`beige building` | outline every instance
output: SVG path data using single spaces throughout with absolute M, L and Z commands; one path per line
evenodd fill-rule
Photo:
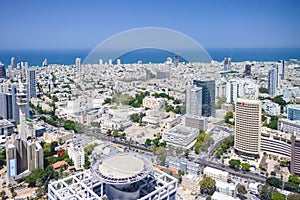
M 237 153 L 247 157 L 258 157 L 260 153 L 261 147 L 261 114 L 262 106 L 261 101 L 255 100 L 250 100 L 237 98 L 235 105 L 235 136 L 234 140 L 235 142 L 234 147 Z
M 144 108 L 157 109 L 163 108 L 163 107 L 165 104 L 164 99 L 162 98 L 146 97 L 143 100 L 143 106 Z
M 74 138 L 74 131 L 68 131 L 61 128 L 59 129 L 58 129 L 52 132 L 46 132 L 44 135 L 44 140 L 46 143 L 50 143 L 54 141 L 60 142 L 63 143 Z
M 229 173 L 225 171 L 220 170 L 215 168 L 209 167 L 205 167 L 203 171 L 203 175 L 206 176 L 213 178 L 213 179 L 225 182 L 227 182 L 227 180 L 229 177 Z

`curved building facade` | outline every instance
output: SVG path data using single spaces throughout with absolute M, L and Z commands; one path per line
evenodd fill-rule
M 260 101 L 256 100 L 249 100 L 237 98 L 235 106 L 235 140 L 234 147 L 237 153 L 243 155 L 247 157 L 259 157 L 261 146 L 261 109 L 262 105 Z

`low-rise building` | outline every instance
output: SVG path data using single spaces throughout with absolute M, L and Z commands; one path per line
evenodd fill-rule
M 298 136 L 300 136 L 300 120 L 296 120 L 294 121 L 286 119 L 280 118 L 278 121 L 278 130 L 291 134 L 294 133 Z
M 163 98 L 147 97 L 146 96 L 143 100 L 143 106 L 144 108 L 157 109 L 163 108 L 165 104 L 165 102 Z
M 184 115 L 183 118 L 183 125 L 187 127 L 196 128 L 200 130 L 206 131 L 207 129 L 207 118 L 194 115 Z
M 276 115 L 276 116 L 280 115 L 281 108 L 280 105 L 270 100 L 266 99 L 267 100 L 263 100 L 262 103 L 262 107 L 265 112 L 269 115 Z
M 55 141 L 63 143 L 74 138 L 74 131 L 68 131 L 61 128 L 50 132 L 51 131 L 47 131 L 44 135 L 44 141 L 48 143 Z
M 232 198 L 235 194 L 236 184 L 230 183 L 229 183 L 222 181 L 216 180 L 216 189 L 221 193 L 223 193 L 229 196 L 232 196 Z
M 200 179 L 199 175 L 191 174 L 187 174 L 182 177 L 182 185 L 184 189 L 187 189 L 192 191 L 195 192 L 199 191 L 199 183 Z
M 259 194 L 258 189 L 258 185 L 259 187 L 260 183 L 254 182 L 255 183 L 250 183 L 249 186 L 249 192 L 253 194 Z
M 0 122 L 0 135 L 10 136 L 13 133 L 14 129 L 14 124 L 9 121 L 5 119 L 1 119 Z
M 216 180 L 227 182 L 228 176 L 229 178 L 229 173 L 225 171 L 220 170 L 215 168 L 209 167 L 205 167 L 203 171 L 203 174 Z
M 200 172 L 200 165 L 197 163 L 192 162 L 185 159 L 180 159 L 175 157 L 167 156 L 166 159 L 166 164 L 168 167 L 183 171 L 190 174 L 199 174 Z
M 231 196 L 226 195 L 226 194 L 219 192 L 215 191 L 217 192 L 214 192 L 214 193 L 211 197 L 212 200 L 237 200 L 240 198 L 235 198 Z
M 179 146 L 187 149 L 191 147 L 195 141 L 196 138 L 199 134 L 199 130 L 194 128 L 178 125 L 164 132 L 162 136 L 162 140 L 166 142 L 175 146 Z

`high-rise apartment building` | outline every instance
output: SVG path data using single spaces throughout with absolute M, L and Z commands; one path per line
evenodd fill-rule
M 243 155 L 247 157 L 259 157 L 260 152 L 261 138 L 261 111 L 262 106 L 261 101 L 257 100 L 250 100 L 237 98 L 235 106 L 235 130 L 234 147 L 237 153 Z
M 16 121 L 14 122 L 19 122 L 19 108 L 17 104 L 17 84 L 6 83 L 2 83 L 1 85 L 0 83 L 0 105 L 4 105 L 0 111 L 0 116 L 5 119 L 12 120 Z M 29 110 L 28 112 L 25 113 L 29 113 Z
M 15 57 L 11 57 L 11 63 L 10 64 L 13 69 L 14 67 L 15 69 L 16 65 Z
M 45 58 L 42 64 L 43 68 L 44 67 L 48 66 L 47 58 Z
M 273 96 L 276 95 L 276 90 L 278 86 L 278 70 L 275 68 L 273 68 L 269 70 L 268 75 L 268 94 L 273 95 Z
M 6 78 L 6 70 L 4 64 L 0 62 L 0 80 L 2 78 Z
M 196 87 L 202 88 L 202 116 L 206 117 L 215 116 L 215 80 L 194 80 L 193 83 Z
M 284 80 L 285 76 L 285 64 L 284 60 L 282 60 L 278 62 L 281 64 L 281 77 L 280 75 L 281 80 Z
M 81 72 L 81 58 L 76 58 L 75 60 L 75 64 L 76 70 L 77 72 Z
M 27 71 L 27 79 L 26 79 L 27 81 L 29 93 L 28 92 L 29 96 L 29 99 L 34 98 L 36 98 L 36 71 L 34 69 L 30 69 L 28 70 Z
M 193 115 L 202 116 L 202 88 L 201 88 L 194 86 L 188 86 L 186 92 L 186 113 L 190 115 Z
M 231 69 L 231 58 L 229 57 L 230 58 L 225 58 L 224 61 L 224 71 L 230 71 Z
M 247 75 L 251 75 L 251 65 L 250 64 L 246 64 L 245 67 L 245 69 L 244 74 Z

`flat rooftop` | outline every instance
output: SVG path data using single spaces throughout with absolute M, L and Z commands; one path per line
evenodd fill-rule
M 119 156 L 121 155 L 117 156 L 111 157 L 103 161 L 99 166 L 99 170 L 103 175 L 108 176 L 114 178 L 128 178 L 131 176 L 136 175 L 142 172 L 144 167 L 144 161 L 136 157 L 130 156 L 131 155 Z
M 145 157 L 140 156 L 139 154 L 131 153 L 123 153 L 119 154 L 109 157 L 103 157 L 97 160 L 93 165 L 91 169 L 92 172 L 97 178 L 103 182 L 115 185 L 121 185 L 136 182 L 143 179 L 151 173 L 153 169 L 152 163 Z

